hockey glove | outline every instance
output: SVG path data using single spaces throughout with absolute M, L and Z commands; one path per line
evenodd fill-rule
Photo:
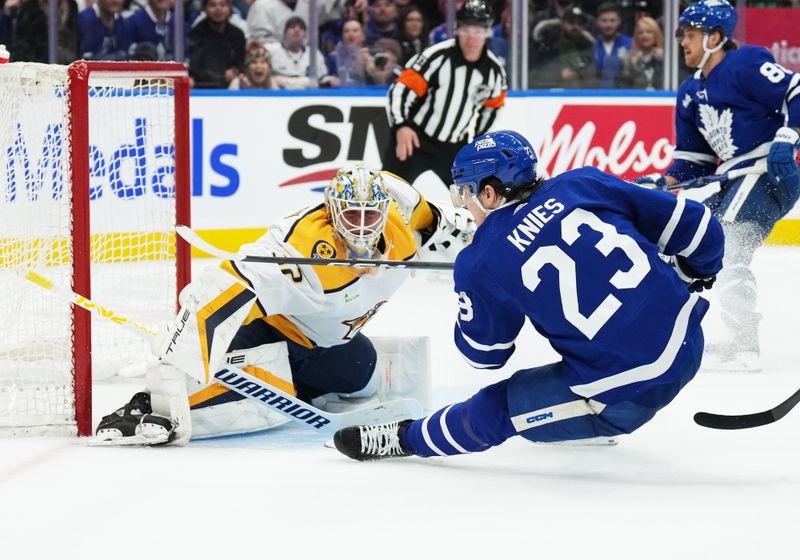
M 701 292 L 704 290 L 711 289 L 716 280 L 716 275 L 712 275 L 707 277 L 697 278 L 695 273 L 687 265 L 682 257 L 678 256 L 673 256 L 670 262 L 678 276 L 686 285 L 689 292 Z
M 436 261 L 454 261 L 459 252 L 471 243 L 476 229 L 475 221 L 468 210 L 435 203 L 427 201 L 434 216 L 433 224 L 426 229 L 414 233 L 418 244 L 418 253 L 421 260 Z
M 794 128 L 782 127 L 777 132 L 767 157 L 767 167 L 769 178 L 773 184 L 795 191 L 800 187 L 800 176 L 796 159 L 796 153 L 800 143 L 800 134 Z
M 664 176 L 655 172 L 654 174 L 644 176 L 634 179 L 634 183 L 645 188 L 657 190 L 666 190 L 667 185 Z

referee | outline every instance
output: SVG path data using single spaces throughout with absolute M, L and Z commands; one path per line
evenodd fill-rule
M 394 173 L 412 184 L 424 171 L 433 170 L 447 187 L 452 182 L 450 171 L 453 160 L 459 149 L 489 129 L 499 109 L 504 105 L 507 89 L 505 72 L 502 63 L 486 48 L 494 18 L 490 7 L 482 0 L 467 0 L 457 13 L 457 37 L 435 44 L 409 60 L 405 67 L 388 92 L 388 115 L 392 133 L 389 144 L 383 155 L 383 169 Z

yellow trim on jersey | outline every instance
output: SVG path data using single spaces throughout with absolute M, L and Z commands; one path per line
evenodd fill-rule
M 409 227 L 415 231 L 429 227 L 434 222 L 434 215 L 427 201 L 423 197 L 420 202 L 414 210 L 409 221 Z
M 407 225 L 397 208 L 397 204 L 393 202 L 390 207 L 390 209 L 383 235 L 384 241 L 390 249 L 387 259 L 392 260 L 407 260 L 413 257 L 416 252 L 417 248 L 416 242 L 413 236 L 412 228 Z M 419 205 L 412 215 L 411 223 L 417 219 Z
M 205 376 L 205 381 L 207 384 L 210 378 L 209 358 L 210 352 L 208 335 L 213 333 L 207 333 L 207 323 L 221 308 L 249 289 L 247 287 L 237 282 L 231 286 L 196 313 L 199 336 Z
M 327 211 L 323 205 L 320 208 L 301 217 L 293 224 L 289 234 L 284 241 L 292 246 L 304 257 L 315 257 L 314 250 L 320 241 L 326 242 L 335 249 L 334 258 L 344 258 L 347 253 L 345 244 L 335 234 L 335 230 L 328 218 Z M 312 266 L 319 279 L 324 292 L 337 291 L 359 279 L 359 274 L 349 267 L 331 266 Z
M 240 280 L 242 283 L 249 284 L 249 281 L 245 278 L 236 270 L 231 261 L 227 260 L 226 261 L 222 261 L 219 265 L 220 268 L 230 274 L 234 277 Z
M 293 342 L 307 348 L 314 348 L 315 344 L 306 336 L 300 330 L 296 325 L 283 315 L 271 315 L 267 317 L 263 317 L 263 320 L 277 330 L 287 338 Z
M 219 267 L 234 277 L 239 279 L 244 284 L 250 285 L 249 281 L 236 270 L 231 261 L 224 261 L 220 263 Z M 244 325 L 250 324 L 252 321 L 266 317 L 260 306 L 254 303 L 247 316 L 242 323 Z
M 422 194 L 413 186 L 400 176 L 388 171 L 383 170 L 381 173 L 405 184 L 410 189 L 416 192 L 419 200 L 409 216 L 404 216 L 402 212 L 399 212 L 411 230 L 415 231 L 429 227 L 434 222 L 434 215 L 428 203 Z

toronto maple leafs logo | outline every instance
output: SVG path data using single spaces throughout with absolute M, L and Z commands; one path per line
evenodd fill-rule
M 725 161 L 731 159 L 734 155 L 738 148 L 733 142 L 732 133 L 733 115 L 730 109 L 725 109 L 720 115 L 714 107 L 704 104 L 698 104 L 700 118 L 703 126 L 698 131 L 703 135 L 709 145 L 721 160 Z
M 692 101 L 692 97 L 687 93 L 684 98 L 682 102 L 683 107 L 686 108 L 690 105 Z

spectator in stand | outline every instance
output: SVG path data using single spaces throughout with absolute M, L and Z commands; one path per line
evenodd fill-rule
M 337 45 L 342 41 L 342 31 L 345 23 L 352 20 L 358 21 L 361 25 L 362 33 L 366 25 L 368 5 L 366 0 L 344 0 L 344 14 L 342 18 L 338 19 L 334 19 L 320 25 L 319 31 L 320 43 L 320 47 L 326 58 L 334 52 Z
M 21 3 L 14 22 L 14 32 L 10 49 L 12 61 L 22 61 L 48 63 L 48 0 L 25 0 Z M 56 60 L 57 64 L 68 64 L 76 60 L 78 53 L 77 15 L 78 9 L 75 0 L 57 0 L 57 39 Z
M 225 89 L 243 68 L 245 55 L 245 36 L 242 30 L 229 22 L 233 7 L 230 0 L 202 0 L 202 6 L 205 18 L 192 28 L 189 35 L 189 70 L 193 86 L 199 89 Z
M 280 89 L 304 89 L 318 86 L 312 81 L 309 75 L 310 55 L 310 49 L 306 44 L 306 23 L 301 17 L 293 16 L 286 21 L 282 43 L 268 45 L 272 60 L 274 79 Z M 327 75 L 327 70 L 322 53 L 317 51 L 317 71 L 320 87 L 331 87 L 340 85 L 338 77 Z
M 534 25 L 532 29 L 532 34 L 536 34 L 536 27 L 545 22 L 552 20 L 559 22 L 563 19 L 564 15 L 574 7 L 581 7 L 573 0 L 547 0 L 547 6 L 546 8 L 535 11 L 533 17 Z M 586 13 L 588 28 L 591 28 L 593 21 Z
M 510 0 L 506 0 L 500 13 L 500 21 L 492 29 L 492 35 L 489 41 L 488 48 L 503 64 L 507 73 L 509 72 L 508 63 L 510 56 L 509 38 L 511 27 L 511 4 Z
M 13 36 L 14 21 L 17 15 L 21 0 L 5 0 L 0 11 L 0 43 L 10 48 L 12 44 Z
M 544 25 L 537 25 L 535 36 L 537 43 L 529 82 L 536 87 L 549 88 L 585 88 L 595 86 L 597 72 L 594 57 L 594 37 L 587 31 L 588 17 L 580 8 L 574 7 L 565 13 L 560 22 L 551 19 Z
M 369 55 L 369 51 L 364 45 L 364 32 L 359 20 L 347 20 L 342 27 L 342 39 L 333 52 L 326 57 L 326 64 L 329 76 L 338 76 L 340 87 L 350 87 L 364 85 L 366 81 L 366 65 Z
M 233 79 L 227 89 L 231 90 L 262 89 L 278 89 L 277 85 L 272 78 L 272 74 L 271 57 L 269 51 L 262 45 L 258 43 L 253 43 L 248 48 L 247 55 L 245 59 L 244 71 Z
M 130 37 L 122 15 L 123 5 L 123 0 L 96 0 L 94 4 L 79 12 L 77 20 L 77 27 L 80 40 L 80 56 L 87 60 L 104 60 L 123 61 L 129 58 Z
M 604 2 L 598 7 L 595 19 L 595 24 L 598 34 L 595 44 L 595 58 L 599 80 L 599 87 L 609 89 L 615 86 L 617 77 L 622 67 L 623 62 L 631 47 L 631 37 L 621 33 L 622 22 L 620 8 L 613 2 Z
M 401 68 L 399 63 L 402 55 L 400 43 L 393 39 L 383 38 L 376 41 L 370 50 L 369 55 L 366 60 L 365 68 L 367 76 L 367 84 L 372 85 L 390 85 L 400 74 Z
M 439 5 L 441 13 L 441 23 L 433 28 L 430 33 L 430 44 L 433 45 L 448 39 L 446 20 L 445 18 L 447 11 L 446 0 L 439 0 Z M 457 11 L 461 10 L 465 0 L 454 0 L 454 9 Z
M 126 26 L 128 27 L 132 44 L 131 48 L 132 56 L 134 52 L 147 53 L 149 54 L 152 50 L 150 46 L 154 47 L 158 60 L 172 60 L 174 51 L 173 22 L 173 0 L 148 0 L 147 6 L 143 9 L 136 11 L 125 20 Z
M 414 56 L 418 54 L 428 47 L 428 32 L 424 14 L 416 5 L 409 5 L 402 9 L 399 19 L 400 25 L 399 41 L 402 50 L 402 54 L 400 64 L 404 65 Z
M 248 34 L 248 29 L 246 21 L 243 16 L 238 3 L 234 0 L 232 0 L 232 11 L 228 21 L 231 24 L 241 29 L 246 37 Z M 190 15 L 184 20 L 190 23 L 190 31 L 200 23 L 206 19 L 206 14 L 202 11 L 194 13 L 194 8 L 191 11 L 193 15 Z M 198 0 L 192 0 L 193 3 Z M 201 1 L 197 3 L 201 5 Z
M 658 23 L 652 18 L 646 16 L 639 19 L 636 24 L 631 50 L 625 58 L 622 70 L 618 76 L 617 83 L 618 87 L 625 88 L 653 90 L 660 90 L 663 86 L 663 78 L 664 40 L 662 31 Z
M 397 19 L 397 8 L 393 0 L 371 0 L 368 21 L 365 30 L 365 42 L 369 46 L 382 38 L 397 39 L 399 35 L 399 27 Z
M 293 17 L 301 17 L 305 23 L 309 20 L 309 0 L 255 0 L 247 13 L 248 40 L 259 42 L 267 46 L 281 42 L 287 20 Z M 342 18 L 344 11 L 341 0 L 318 0 L 318 25 L 322 26 L 330 21 Z M 356 6 L 366 5 L 367 0 L 353 0 Z

